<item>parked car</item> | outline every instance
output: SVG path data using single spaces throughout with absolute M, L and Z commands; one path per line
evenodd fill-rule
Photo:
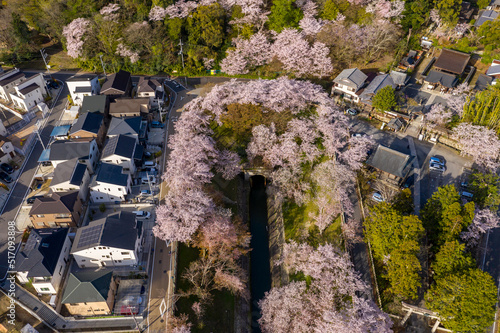
M 152 121 L 151 124 L 151 128 L 164 128 L 165 125 L 163 123 L 156 121 Z
M 2 171 L 1 173 L 0 171 L 0 180 L 5 183 L 11 183 L 13 180 L 8 174 Z
M 364 135 L 361 133 L 354 133 L 350 136 L 353 137 L 361 137 Z
M 467 180 L 463 180 L 465 181 L 461 182 L 461 187 L 466 188 L 468 188 L 469 185 Z
M 5 173 L 12 174 L 14 172 L 14 168 L 8 164 L 6 163 L 2 163 L 0 166 L 0 168 L 1 170 L 7 172 Z
M 42 198 L 45 196 L 41 195 L 36 195 L 38 196 L 33 196 L 28 198 L 27 201 L 28 204 L 33 204 L 37 198 Z
M 141 190 L 140 195 L 142 196 L 146 196 L 151 195 L 151 191 L 149 190 Z
M 432 161 L 429 165 L 429 169 L 432 170 L 442 172 L 446 171 L 445 170 L 445 169 L 444 165 L 439 164 L 435 163 L 432 163 Z
M 149 175 L 149 180 L 148 182 L 148 177 L 142 177 L 141 181 L 143 185 L 144 184 L 149 184 L 150 181 L 151 185 L 155 185 L 156 183 L 156 177 L 152 175 Z
M 155 175 L 157 173 L 157 169 L 156 168 L 146 167 L 147 168 L 143 168 L 142 171 L 145 172 L 146 172 L 151 175 Z
M 349 108 L 347 111 L 347 112 L 349 115 L 353 115 L 354 116 L 358 114 L 358 110 L 357 110 L 353 108 Z
M 411 187 L 414 183 L 414 175 L 412 175 L 408 177 L 403 184 L 402 187 L 404 189 Z
M 49 161 L 44 161 L 40 163 L 42 164 L 41 165 L 45 167 L 50 166 L 53 164 Z
M 144 155 L 146 158 L 150 158 L 152 155 L 152 153 L 150 152 L 144 152 Z
M 372 196 L 372 199 L 377 202 L 383 202 L 385 201 L 383 197 L 380 192 L 374 192 Z
M 461 197 L 463 197 L 469 200 L 472 200 L 473 196 L 473 194 L 469 192 L 463 191 L 460 192 Z
M 439 164 L 443 166 L 445 165 L 445 163 L 444 159 L 441 159 L 443 158 L 436 156 L 434 156 L 430 158 L 430 163 Z
M 133 211 L 133 212 L 136 216 L 137 219 L 149 219 L 151 215 L 151 213 L 146 211 Z

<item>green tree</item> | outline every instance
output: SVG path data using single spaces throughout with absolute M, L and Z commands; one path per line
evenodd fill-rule
M 412 252 L 402 247 L 395 249 L 391 254 L 387 266 L 387 272 L 385 276 L 388 280 L 390 284 L 390 288 L 388 290 L 393 294 L 405 299 L 413 299 L 417 298 L 417 293 L 418 289 L 421 285 L 421 280 L 419 274 L 421 270 L 421 266 L 417 256 Z
M 500 134 L 500 87 L 496 86 L 489 86 L 486 90 L 476 93 L 473 99 L 468 99 L 466 104 L 464 106 L 463 121 L 469 122 L 475 125 L 482 125 L 495 130 Z
M 481 209 L 488 208 L 493 211 L 497 210 L 500 203 L 500 195 L 499 191 L 500 179 L 496 174 L 488 172 L 488 173 L 475 172 L 471 177 L 469 184 L 470 191 L 473 195 L 473 200 Z
M 464 273 L 453 275 L 447 275 L 437 280 L 435 285 L 431 287 L 426 296 L 426 305 L 429 309 L 438 313 L 445 327 L 456 332 L 483 332 L 492 324 L 494 320 L 497 289 L 491 276 L 487 273 L 479 269 L 471 269 Z
M 421 216 L 430 239 L 434 246 L 439 246 L 448 241 L 456 239 L 463 230 L 472 222 L 474 215 L 474 205 L 473 201 L 462 206 L 459 193 L 453 185 L 448 185 L 439 188 L 426 203 L 421 212 Z
M 225 12 L 221 5 L 217 3 L 215 3 L 208 6 L 199 6 L 196 11 L 191 14 L 187 19 L 188 27 L 188 37 L 189 43 L 193 46 L 206 46 L 209 48 L 214 49 L 218 48 L 223 44 L 225 33 Z
M 298 27 L 298 22 L 302 19 L 303 15 L 301 10 L 295 6 L 295 0 L 274 0 L 271 8 L 271 12 L 269 16 L 268 25 L 269 28 L 279 33 L 285 28 L 290 27 Z
M 411 214 L 414 210 L 413 197 L 410 189 L 406 188 L 397 194 L 394 199 L 392 203 L 392 206 L 394 209 L 402 214 L 407 215 Z
M 456 240 L 455 240 L 444 243 L 441 247 L 434 261 L 431 266 L 434 273 L 435 279 L 439 279 L 451 275 L 466 271 L 471 268 L 475 267 L 474 259 L 468 254 L 465 253 L 465 245 L 460 243 Z
M 370 213 L 365 222 L 365 235 L 370 242 L 375 256 L 378 260 L 383 260 L 395 250 L 399 248 L 405 248 L 405 250 L 415 253 L 419 251 L 419 240 L 424 233 L 424 229 L 421 222 L 418 217 L 414 215 L 406 216 L 403 215 L 387 203 L 380 203 L 372 208 Z
M 430 10 L 430 2 L 423 0 L 417 0 L 413 1 L 405 1 L 405 9 L 402 16 L 401 23 L 404 30 L 407 31 L 411 28 L 414 31 L 419 30 L 428 18 Z
M 435 4 L 440 16 L 445 24 L 451 26 L 455 25 L 458 21 L 459 13 L 460 13 L 462 0 L 436 0 Z
M 497 20 L 488 21 L 484 23 L 478 28 L 477 33 L 478 36 L 481 37 L 480 42 L 485 46 L 485 50 L 490 51 L 500 48 L 500 20 L 496 19 Z
M 339 8 L 337 4 L 334 0 L 326 0 L 323 9 L 321 13 L 321 18 L 325 19 L 326 20 L 334 20 L 337 16 L 339 12 Z
M 489 5 L 491 1 L 489 0 L 478 0 L 477 3 L 478 8 L 481 9 L 482 9 Z
M 389 85 L 379 90 L 372 99 L 372 105 L 377 109 L 383 111 L 390 111 L 397 107 L 397 103 L 394 88 Z

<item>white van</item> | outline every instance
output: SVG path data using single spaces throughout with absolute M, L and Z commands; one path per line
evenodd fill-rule
M 156 177 L 152 175 L 149 175 L 149 180 L 148 182 L 148 177 L 146 176 L 147 177 L 142 177 L 141 180 L 142 184 L 149 184 L 150 181 L 152 185 L 156 185 Z
M 146 211 L 133 211 L 132 213 L 136 215 L 137 219 L 149 219 L 149 218 L 151 215 L 151 213 Z
M 157 166 L 157 164 L 153 161 L 145 161 L 143 165 L 143 167 L 149 167 L 156 168 Z

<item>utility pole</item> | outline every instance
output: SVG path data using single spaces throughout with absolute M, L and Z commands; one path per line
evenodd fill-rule
M 102 55 L 101 53 L 100 58 L 101 63 L 105 77 L 107 76 L 105 71 L 105 67 L 102 60 Z
M 183 51 L 183 46 L 182 39 L 181 37 L 180 42 L 179 44 L 181 49 L 180 50 L 179 54 L 181 55 L 183 69 L 184 71 L 184 66 Z
M 39 139 L 42 146 L 43 150 L 47 150 L 46 149 L 41 138 L 39 130 L 40 128 L 40 121 L 39 119 L 36 123 L 36 128 L 34 132 L 36 132 L 37 135 Z
M 51 74 L 49 69 L 51 67 L 47 64 L 46 60 L 47 54 L 44 47 L 40 51 L 46 67 L 48 73 L 52 81 L 53 79 Z M 50 93 L 46 82 L 44 78 L 44 82 L 47 94 L 50 95 Z

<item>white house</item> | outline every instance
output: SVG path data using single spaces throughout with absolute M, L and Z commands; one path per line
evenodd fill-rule
M 11 102 L 10 92 L 15 92 L 15 87 L 19 84 L 25 80 L 25 74 L 17 68 L 14 69 L 7 72 L 0 73 L 0 98 L 6 101 Z
M 0 135 L 0 164 L 3 163 L 8 163 L 16 155 L 14 147 L 11 141 L 4 137 L 4 136 Z
M 97 75 L 89 74 L 85 74 L 83 75 L 76 75 L 71 77 L 66 80 L 66 83 L 70 92 L 70 95 L 72 99 L 74 104 L 81 106 L 85 96 L 89 96 L 98 95 L 100 92 L 100 86 Z
M 109 163 L 121 166 L 123 168 L 123 172 L 131 174 L 131 175 L 135 173 L 136 169 L 134 159 L 134 154 L 136 150 L 136 146 L 138 146 L 137 137 L 134 137 L 120 134 L 109 138 L 104 147 L 101 159 L 102 162 Z
M 77 157 L 68 161 L 58 164 L 53 173 L 54 175 L 50 184 L 50 189 L 54 192 L 66 192 L 76 190 L 78 190 L 78 197 L 84 202 L 88 193 L 90 179 L 90 175 L 86 164 L 78 162 Z
M 37 104 L 44 103 L 44 96 L 48 94 L 45 85 L 45 81 L 42 74 L 38 73 L 25 80 L 21 83 L 14 87 L 14 91 L 9 93 L 12 101 L 14 105 L 26 111 L 29 111 L 35 108 L 38 110 Z
M 137 97 L 150 97 L 150 105 L 154 107 L 158 106 L 162 101 L 164 91 L 163 86 L 158 80 L 147 77 L 140 77 L 137 87 Z
M 486 72 L 486 76 L 487 75 L 493 78 L 492 83 L 490 84 L 494 85 L 496 84 L 496 83 L 500 78 L 500 60 L 493 60 L 490 66 Z
M 30 234 L 27 241 L 18 253 L 16 257 L 16 263 L 17 277 L 22 284 L 27 283 L 31 281 L 34 288 L 40 294 L 57 294 L 61 281 L 64 275 L 64 271 L 69 259 L 71 247 L 71 242 L 68 236 L 69 228 L 46 228 L 44 229 L 33 229 Z
M 361 71 L 357 68 L 352 68 L 350 69 L 345 69 L 333 80 L 334 84 L 332 94 L 337 95 L 342 95 L 346 99 L 351 100 L 357 103 L 359 99 L 358 93 L 364 85 L 366 80 L 368 77 Z
M 90 189 L 91 201 L 95 203 L 106 203 L 120 201 L 126 201 L 127 195 L 131 193 L 131 182 L 132 184 L 131 175 L 122 173 L 123 168 L 117 165 L 106 163 L 102 163 L 94 176 L 90 185 Z
M 142 222 L 136 220 L 135 214 L 126 211 L 122 211 L 95 221 L 91 221 L 88 225 L 77 230 L 71 252 L 76 262 L 80 268 L 97 267 L 129 266 L 138 264 L 138 258 L 143 244 L 142 229 Z
M 78 140 L 55 140 L 43 153 L 38 162 L 50 161 L 54 167 L 63 162 L 76 158 L 82 163 L 86 164 L 91 174 L 94 173 L 98 163 L 98 158 L 99 152 L 97 143 L 95 139 L 80 139 Z

